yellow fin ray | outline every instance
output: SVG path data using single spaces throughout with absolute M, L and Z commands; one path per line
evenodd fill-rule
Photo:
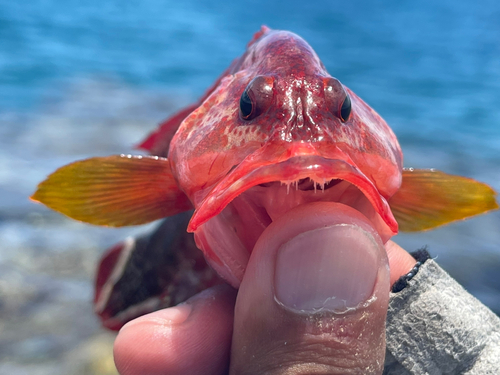
M 31 199 L 44 204 L 50 208 L 74 219 L 93 224 L 116 227 L 142 224 L 191 209 L 192 207 L 186 195 L 179 189 L 171 171 L 169 161 L 165 158 L 146 156 L 115 155 L 104 157 L 96 157 L 75 162 L 59 168 L 40 184 Z
M 419 231 L 429 229 L 452 222 L 490 211 L 499 207 L 495 199 L 496 193 L 492 188 L 485 184 L 469 178 L 453 175 L 430 169 L 404 169 L 403 174 L 402 185 L 400 189 L 389 201 L 391 209 L 399 225 L 400 231 Z

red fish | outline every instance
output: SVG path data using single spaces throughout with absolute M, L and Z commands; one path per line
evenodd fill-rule
M 270 223 L 298 205 L 319 201 L 337 202 L 357 210 L 368 218 L 384 243 L 401 230 L 414 231 L 423 230 L 498 208 L 493 190 L 486 185 L 473 180 L 432 170 L 403 169 L 403 156 L 396 137 L 384 120 L 353 92 L 329 74 L 312 48 L 300 37 L 288 31 L 276 31 L 263 27 L 250 42 L 245 53 L 233 62 L 199 102 L 178 113 L 164 123 L 139 146 L 155 156 L 112 156 L 87 159 L 60 168 L 39 185 L 33 199 L 75 219 L 94 224 L 113 226 L 136 225 L 194 209 L 187 228 L 213 269 L 231 285 L 238 288 L 254 245 L 261 234 Z M 199 257 L 174 221 L 168 221 L 155 233 L 157 240 L 146 239 L 117 245 L 102 260 L 97 282 L 96 306 L 108 327 L 117 328 L 125 321 L 152 309 L 177 302 L 216 281 L 214 274 L 201 265 Z M 129 286 L 139 283 L 137 273 L 154 280 L 140 294 Z M 187 287 L 188 274 L 197 274 L 198 280 Z M 194 257 L 196 262 L 182 271 L 182 265 Z M 177 244 L 164 243 L 166 238 L 181 238 Z M 147 271 L 136 271 L 144 265 Z M 184 287 L 190 290 L 178 292 Z

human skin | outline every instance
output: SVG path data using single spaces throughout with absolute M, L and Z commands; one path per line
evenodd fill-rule
M 414 266 L 415 260 L 392 240 L 383 245 L 367 221 L 352 210 L 340 208 L 334 204 L 301 206 L 268 227 L 255 245 L 239 291 L 224 284 L 211 288 L 193 297 L 181 305 L 152 313 L 133 320 L 124 326 L 116 339 L 114 352 L 117 369 L 123 375 L 146 374 L 218 374 L 310 374 L 380 374 L 383 368 L 385 348 L 385 319 L 388 305 L 390 285 Z

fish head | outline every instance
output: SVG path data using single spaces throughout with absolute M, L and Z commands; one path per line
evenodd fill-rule
M 395 135 L 383 119 L 354 93 L 328 73 L 313 49 L 301 38 L 294 33 L 263 28 L 254 38 L 241 58 L 234 62 L 228 74 L 205 101 L 182 122 L 170 145 L 169 157 L 173 175 L 196 209 L 187 230 L 194 232 L 196 241 L 213 267 L 233 285 L 238 286 L 249 256 L 259 236 L 270 223 L 299 205 L 320 201 L 336 202 L 352 207 L 367 217 L 384 242 L 397 233 L 398 227 L 387 201 L 401 186 L 402 153 Z

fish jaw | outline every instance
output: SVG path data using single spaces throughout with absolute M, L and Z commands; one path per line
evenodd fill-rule
M 328 202 L 336 204 L 335 209 L 354 210 L 361 214 L 374 229 L 384 244 L 398 232 L 398 225 L 385 198 L 380 193 L 373 182 L 358 169 L 347 156 L 338 150 L 336 158 L 328 158 L 318 155 L 305 154 L 293 155 L 287 159 L 277 162 L 270 162 L 265 159 L 258 163 L 251 158 L 245 160 L 210 191 L 197 207 L 188 227 L 188 231 L 194 232 L 197 245 L 205 254 L 206 259 L 217 272 L 233 286 L 238 287 L 241 281 L 253 247 L 264 230 L 272 223 L 296 207 L 317 202 Z

